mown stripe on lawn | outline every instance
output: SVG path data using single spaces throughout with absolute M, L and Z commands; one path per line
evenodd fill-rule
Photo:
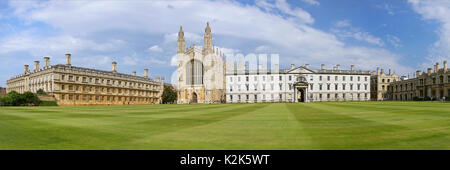
M 125 143 L 130 140 L 127 136 L 102 132 L 95 129 L 62 125 L 53 124 L 46 122 L 39 121 L 35 119 L 20 116 L 0 114 L 0 139 L 0 149 L 99 149 L 111 142 L 120 141 Z M 6 117 L 7 119 L 2 119 Z
M 331 149 L 348 148 L 350 144 L 354 148 L 360 147 L 364 148 L 376 143 L 377 138 L 388 132 L 394 132 L 407 128 L 402 126 L 392 125 L 353 117 L 344 115 L 338 114 L 340 110 L 336 110 L 335 108 L 331 108 L 322 103 L 306 103 L 298 104 L 287 104 L 290 111 L 296 118 L 307 134 L 319 145 L 321 149 Z
M 130 128 L 137 130 L 145 129 L 145 133 L 151 136 L 169 132 L 177 131 L 179 130 L 201 126 L 214 123 L 234 117 L 240 115 L 251 113 L 252 111 L 266 107 L 269 104 L 241 104 L 239 105 L 234 105 L 231 107 L 227 107 L 219 109 L 205 113 L 193 115 L 189 115 L 173 118 L 166 118 L 153 120 L 149 120 L 143 121 Z

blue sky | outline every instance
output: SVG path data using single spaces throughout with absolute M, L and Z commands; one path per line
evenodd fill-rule
M 413 74 L 416 70 L 424 70 L 437 62 L 449 59 L 450 45 L 450 1 L 442 0 L 425 1 L 414 0 L 297 0 L 223 1 L 219 0 L 211 1 L 202 0 L 182 1 L 140 1 L 136 0 L 122 1 L 85 1 L 81 0 L 71 1 L 24 1 L 0 1 L 0 86 L 5 86 L 7 79 L 23 72 L 23 65 L 28 64 L 33 70 L 33 61 L 38 60 L 42 63 L 43 57 L 49 56 L 52 64 L 64 63 L 64 53 L 72 53 L 72 64 L 79 66 L 110 70 L 112 61 L 118 61 L 118 72 L 129 73 L 135 70 L 141 76 L 145 68 L 150 68 L 150 76 L 165 76 L 169 82 L 175 69 L 176 37 L 180 24 L 184 27 L 187 45 L 202 44 L 203 32 L 207 21 L 210 22 L 213 34 L 213 43 L 225 53 L 241 54 L 258 53 L 280 53 L 281 67 L 287 67 L 292 63 L 299 65 L 309 64 L 314 68 L 318 68 L 323 63 L 329 68 L 339 63 L 346 70 L 353 63 L 359 70 L 375 70 L 377 66 L 387 69 L 391 68 L 401 75 Z

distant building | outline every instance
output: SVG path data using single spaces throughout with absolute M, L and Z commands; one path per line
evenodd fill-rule
M 185 45 L 184 33 L 181 26 L 178 34 L 177 57 L 178 61 L 177 62 L 178 67 L 177 71 L 178 75 L 178 81 L 177 85 L 178 95 L 177 103 L 181 104 L 196 103 L 220 103 L 224 102 L 225 88 L 225 75 L 224 54 L 220 52 L 217 48 L 215 49 L 213 45 L 211 29 L 208 22 L 204 34 L 204 43 L 202 48 L 198 47 L 194 45 L 186 48 Z
M 326 101 L 365 101 L 370 99 L 370 71 L 355 70 L 353 64 L 350 70 L 341 70 L 339 64 L 331 69 L 326 69 L 323 63 L 321 69 L 310 69 L 308 64 L 304 66 L 296 67 L 293 63 L 290 69 L 282 69 L 277 72 L 278 68 L 274 70 L 266 70 L 260 65 L 258 70 L 246 70 L 240 73 L 233 68 L 227 68 L 226 81 L 227 88 L 226 95 L 226 99 L 227 103 L 245 103 L 268 102 L 303 102 Z
M 389 86 L 389 98 L 393 100 L 408 100 L 429 98 L 433 100 L 439 100 L 446 96 L 446 98 L 450 97 L 450 73 L 447 68 L 447 61 L 443 61 L 443 68 L 439 68 L 439 63 L 434 64 L 434 69 L 428 68 L 426 73 L 419 70 L 416 71 L 416 76 L 413 78 L 408 78 L 404 77 L 398 81 L 392 82 Z
M 371 93 L 371 100 L 379 100 L 377 101 L 383 100 L 387 100 L 389 99 L 389 95 L 387 87 L 391 83 L 399 80 L 399 76 L 395 73 L 391 74 L 391 70 L 390 68 L 388 73 L 387 75 L 382 68 L 380 73 L 380 67 L 377 67 L 377 69 L 376 73 L 372 74 L 371 79 L 371 85 L 370 89 Z
M 6 90 L 6 88 L 0 87 L 0 96 L 4 96 L 7 95 Z
M 164 84 L 164 77 L 161 78 L 157 77 L 156 81 L 148 77 L 148 69 L 144 69 L 144 76 L 137 76 L 135 71 L 130 75 L 116 72 L 117 62 L 112 62 L 112 71 L 105 71 L 93 69 L 71 66 L 71 54 L 66 54 L 66 64 L 50 65 L 50 57 L 44 57 L 44 65 L 41 70 L 39 66 L 39 61 L 34 61 L 34 71 L 29 71 L 29 65 L 24 65 L 24 74 L 19 75 L 12 78 L 7 81 L 6 92 L 15 91 L 22 93 L 27 91 L 36 92 L 41 88 L 48 94 L 52 95 L 56 98 L 58 105 L 113 105 L 136 104 L 155 104 L 160 103 L 160 98 Z

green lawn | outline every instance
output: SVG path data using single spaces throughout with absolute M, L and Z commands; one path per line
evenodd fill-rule
M 322 102 L 320 103 L 284 103 L 262 104 L 176 105 L 122 106 L 42 107 L 0 107 L 0 149 L 450 149 L 450 103 L 428 102 Z

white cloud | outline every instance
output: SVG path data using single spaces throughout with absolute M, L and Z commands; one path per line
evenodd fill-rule
M 439 39 L 435 43 L 430 46 L 430 52 L 429 57 L 425 58 L 429 61 L 421 65 L 424 69 L 433 65 L 437 62 L 441 62 L 444 60 L 450 60 L 450 16 L 449 18 L 450 10 L 450 1 L 444 0 L 425 1 L 419 0 L 409 0 L 409 2 L 412 6 L 414 11 L 420 14 L 424 20 L 428 20 L 437 21 L 440 26 L 436 31 L 438 35 Z
M 310 14 L 304 10 L 300 8 L 292 8 L 290 4 L 285 1 L 287 0 L 277 0 L 273 1 L 269 0 L 261 0 L 256 2 L 256 5 L 266 10 L 271 12 L 275 10 L 276 9 L 290 16 L 295 17 L 293 20 L 306 23 L 314 23 L 314 20 Z
M 397 48 L 400 47 L 402 47 L 401 40 L 396 36 L 388 34 L 387 36 L 386 34 L 387 40 L 392 46 L 393 46 Z
M 271 48 L 269 46 L 265 45 L 261 45 L 255 48 L 255 52 L 267 52 L 271 50 Z
M 150 51 L 153 52 L 161 52 L 164 50 L 162 48 L 157 45 L 155 45 L 147 49 Z
M 175 66 L 176 68 L 177 64 L 178 60 L 177 61 L 178 57 L 177 55 L 173 55 L 171 58 L 170 63 L 171 66 Z
M 349 20 L 340 20 L 342 21 L 337 21 L 335 24 L 336 27 L 349 27 L 351 25 Z
M 363 31 L 361 31 L 361 28 L 355 27 L 351 25 L 349 20 L 341 20 L 343 21 L 339 21 L 334 24 L 335 28 L 332 28 L 331 31 L 341 38 L 351 38 L 356 39 L 356 40 L 365 42 L 379 46 L 384 46 L 384 43 L 381 38 L 376 37 L 367 32 Z
M 316 0 L 302 0 L 302 1 L 312 5 L 320 5 L 320 3 Z
M 386 12 L 390 15 L 395 15 L 394 11 L 394 7 L 392 5 L 387 3 L 385 3 L 377 5 L 377 7 L 386 11 L 388 11 Z

